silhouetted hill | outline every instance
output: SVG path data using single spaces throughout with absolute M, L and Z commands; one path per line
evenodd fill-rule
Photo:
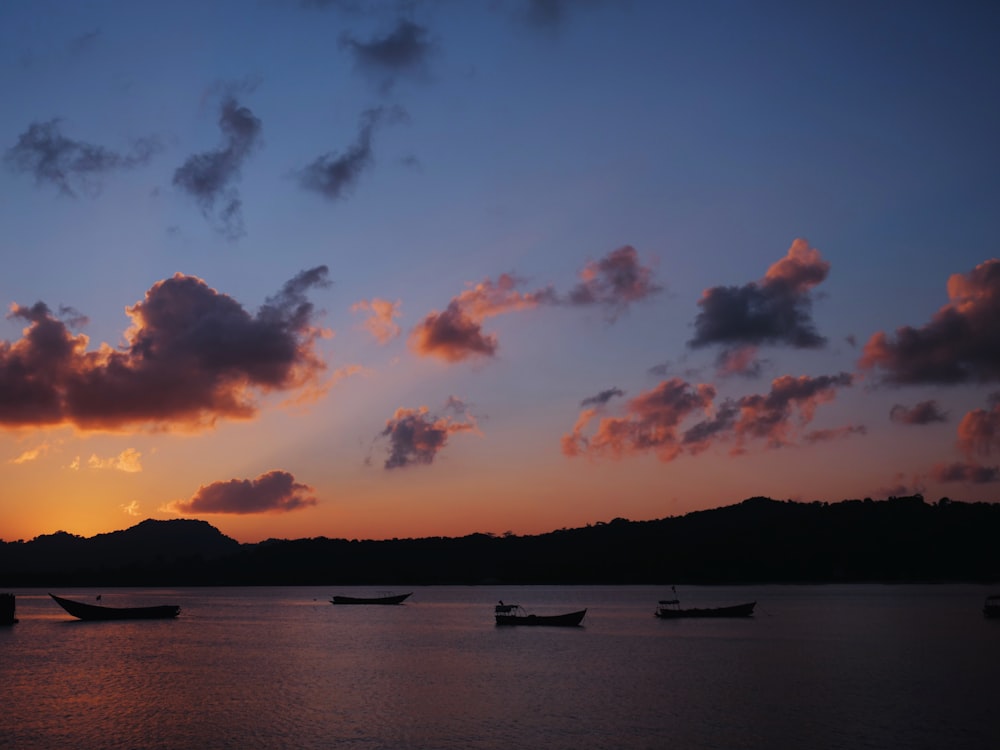
M 541 583 L 711 583 L 881 581 L 1000 581 L 1000 504 L 950 502 L 946 498 L 932 505 L 915 496 L 878 501 L 850 500 L 834 503 L 801 503 L 756 497 L 735 505 L 660 520 L 636 522 L 623 519 L 531 536 L 476 534 L 458 538 L 397 539 L 381 541 L 318 538 L 239 544 L 203 521 L 146 521 L 125 531 L 85 539 L 62 532 L 27 542 L 0 544 L 0 586 L 65 585 L 285 585 Z
M 38 537 L 32 541 L 0 544 L 0 579 L 16 582 L 20 579 L 52 581 L 66 585 L 91 582 L 121 581 L 123 585 L 143 585 L 149 577 L 170 576 L 183 569 L 202 570 L 213 561 L 237 552 L 241 545 L 205 521 L 180 519 L 163 521 L 148 519 L 128 529 L 85 538 L 62 531 Z

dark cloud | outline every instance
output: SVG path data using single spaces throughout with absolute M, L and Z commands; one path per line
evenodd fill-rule
M 494 356 L 498 346 L 496 336 L 483 333 L 482 322 L 487 318 L 519 310 L 532 309 L 542 304 L 553 304 L 557 298 L 550 287 L 526 293 L 519 292 L 517 288 L 524 280 L 509 274 L 502 274 L 496 282 L 489 279 L 467 289 L 452 300 L 443 312 L 432 312 L 411 332 L 409 342 L 411 349 L 422 356 L 436 356 L 450 362 L 458 362 L 474 356 Z
M 242 213 L 242 203 L 235 185 L 241 177 L 242 168 L 248 158 L 259 145 L 261 139 L 262 123 L 248 108 L 240 105 L 233 95 L 225 95 L 221 103 L 218 123 L 222 134 L 223 144 L 217 149 L 193 155 L 174 173 L 173 184 L 195 198 L 205 216 L 210 218 L 214 215 L 218 223 L 217 229 L 231 239 L 237 239 L 245 234 Z M 216 204 L 221 202 L 221 207 L 216 211 Z
M 800 428 L 811 423 L 818 405 L 834 400 L 836 389 L 852 385 L 853 377 L 847 372 L 832 376 L 808 377 L 783 376 L 774 380 L 769 393 L 726 400 L 716 408 L 713 403 L 716 389 L 708 384 L 693 385 L 679 378 L 663 381 L 653 389 L 627 401 L 625 416 L 600 417 L 595 429 L 588 432 L 591 423 L 600 416 L 597 409 L 590 408 L 581 413 L 573 430 L 562 437 L 562 450 L 568 456 L 609 454 L 617 458 L 654 451 L 662 461 L 671 461 L 683 452 L 697 454 L 717 444 L 730 443 L 732 455 L 743 453 L 749 440 L 762 440 L 771 448 L 792 445 Z M 866 432 L 861 425 L 805 433 L 802 442 L 813 443 Z M 682 432 L 682 423 L 701 412 L 707 417 Z
M 1000 481 L 1000 467 L 989 467 L 970 462 L 957 462 L 949 464 L 936 464 L 931 471 L 931 478 L 940 482 L 964 482 L 974 484 L 985 484 Z
M 953 274 L 947 284 L 950 302 L 943 306 L 922 328 L 900 327 L 892 337 L 884 332 L 874 333 L 865 346 L 859 364 L 864 369 L 882 370 L 885 381 L 896 385 L 919 384 L 953 384 L 1000 381 L 1000 260 L 992 259 L 979 265 L 967 274 Z
M 863 425 L 849 425 L 844 427 L 810 431 L 803 436 L 803 442 L 807 444 L 813 444 L 831 441 L 848 437 L 855 435 L 867 435 L 867 428 Z
M 19 136 L 18 143 L 5 152 L 5 162 L 15 171 L 33 175 L 37 185 L 54 185 L 62 195 L 76 197 L 78 189 L 93 194 L 100 190 L 103 176 L 111 172 L 130 169 L 147 164 L 153 155 L 163 148 L 158 138 L 148 137 L 134 141 L 129 152 L 122 154 L 100 146 L 70 139 L 60 132 L 60 119 L 54 119 L 47 122 L 34 122 Z
M 116 349 L 106 345 L 87 352 L 88 337 L 70 333 L 68 326 L 40 302 L 29 308 L 14 304 L 9 316 L 29 323 L 21 340 L 0 343 L 0 429 L 65 424 L 85 430 L 121 430 L 136 426 L 154 429 L 198 429 L 212 425 L 218 418 L 249 418 L 257 414 L 257 395 L 314 386 L 325 367 L 313 347 L 323 332 L 313 324 L 314 310 L 304 296 L 307 289 L 326 284 L 327 267 L 318 267 L 295 276 L 253 316 L 233 299 L 214 290 L 198 278 L 179 274 L 155 284 L 141 301 L 126 309 L 133 325 L 125 334 L 126 344 Z
M 731 347 L 743 347 L 748 345 L 781 344 L 799 348 L 814 348 L 823 346 L 827 340 L 818 334 L 811 318 L 811 289 L 826 278 L 830 265 L 805 240 L 796 239 L 783 259 L 772 265 L 762 280 L 739 287 L 716 287 L 705 290 L 698 304 L 701 309 L 695 320 L 695 337 L 687 343 L 694 348 L 715 344 Z
M 607 404 L 613 398 L 617 396 L 625 396 L 624 391 L 616 387 L 610 389 L 604 390 L 593 396 L 583 399 L 580 403 L 580 407 L 594 406 Z
M 659 292 L 662 288 L 653 282 L 653 270 L 640 264 L 637 251 L 632 246 L 624 246 L 609 253 L 600 260 L 588 263 L 579 274 L 581 281 L 571 291 L 568 296 L 569 303 L 576 305 L 604 305 L 610 308 L 612 319 L 632 303 L 643 299 Z
M 242 479 L 219 481 L 203 486 L 187 501 L 178 501 L 168 506 L 168 510 L 180 513 L 203 514 L 249 514 L 282 513 L 297 510 L 318 504 L 312 487 L 296 482 L 293 475 L 285 471 L 273 470 L 252 480 Z
M 427 407 L 416 409 L 398 408 L 393 417 L 386 422 L 386 427 L 379 435 L 389 440 L 389 454 L 384 463 L 384 469 L 395 469 L 421 464 L 430 465 L 436 456 L 446 445 L 450 435 L 462 432 L 474 432 L 478 429 L 474 419 L 467 413 L 463 401 L 450 397 L 445 409 L 456 414 L 458 418 L 431 415 Z
M 374 163 L 372 147 L 373 134 L 376 127 L 384 121 L 399 121 L 405 119 L 405 112 L 399 108 L 386 108 L 381 107 L 367 110 L 362 114 L 356 142 L 343 154 L 329 153 L 321 155 L 299 172 L 299 183 L 304 188 L 318 193 L 332 200 L 337 200 L 347 195 L 356 185 L 362 173 Z
M 400 19 L 394 30 L 382 37 L 374 38 L 368 41 L 361 41 L 346 33 L 342 38 L 341 46 L 349 51 L 353 57 L 358 68 L 377 79 L 380 90 L 387 92 L 391 89 L 399 75 L 423 71 L 433 48 L 428 39 L 427 29 L 407 19 Z
M 894 405 L 890 411 L 890 421 L 908 425 L 923 425 L 947 421 L 947 415 L 941 411 L 936 401 L 930 400 L 917 403 L 914 407 L 909 407 L 899 404 Z

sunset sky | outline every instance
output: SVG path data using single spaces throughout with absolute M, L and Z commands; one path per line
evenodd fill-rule
M 661 2 L 657 0 L 218 0 L 210 2 L 13 2 L 0 4 L 0 300 L 0 540 L 28 539 L 59 530 L 90 537 L 150 519 L 202 518 L 242 542 L 315 536 L 365 538 L 537 533 L 623 517 L 641 521 L 731 504 L 754 495 L 811 502 L 922 493 L 927 500 L 1000 500 L 1000 6 L 982 2 Z

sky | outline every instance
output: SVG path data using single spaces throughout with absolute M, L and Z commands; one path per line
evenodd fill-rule
M 910 495 L 975 502 L 1000 500 L 1000 44 L 1000 6 L 983 2 L 661 2 L 654 0 L 233 0 L 164 2 L 14 0 L 0 4 L 0 300 L 0 539 L 11 541 L 62 531 L 90 537 L 147 519 L 202 518 L 241 542 L 318 536 L 365 539 L 543 532 L 624 518 L 643 521 L 728 505 L 756 495 L 807 502 Z

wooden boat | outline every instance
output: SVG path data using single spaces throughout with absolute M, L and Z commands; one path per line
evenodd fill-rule
M 692 618 L 713 618 L 746 617 L 752 616 L 756 602 L 751 602 L 728 606 L 712 608 L 692 608 L 682 609 L 677 599 L 670 600 L 660 600 L 654 614 L 657 617 L 665 619 Z
M 541 616 L 527 613 L 520 605 L 512 604 L 505 604 L 501 601 L 495 608 L 495 615 L 496 625 L 543 626 L 579 626 L 586 613 L 586 609 L 565 614 Z
M 377 597 L 357 597 L 334 595 L 331 600 L 331 603 L 337 605 L 396 605 L 400 604 L 413 594 L 411 593 L 386 595 Z
M 1000 618 L 1000 595 L 991 595 L 986 598 L 983 608 L 983 613 L 986 618 Z
M 180 605 L 163 605 L 140 607 L 112 607 L 96 605 L 66 599 L 50 594 L 50 597 L 71 615 L 81 620 L 94 621 L 130 619 L 161 619 L 177 617 L 180 611 Z

